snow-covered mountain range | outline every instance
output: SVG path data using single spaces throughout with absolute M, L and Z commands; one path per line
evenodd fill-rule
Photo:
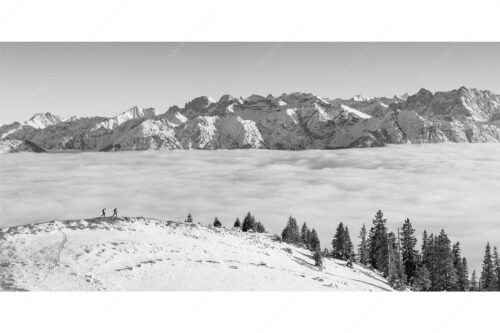
M 377 273 L 355 264 L 350 269 L 344 261 L 327 258 L 323 260 L 324 269 L 315 268 L 311 252 L 307 249 L 280 242 L 272 234 L 264 233 L 243 232 L 238 228 L 219 228 L 195 223 L 164 221 L 155 218 L 99 218 L 65 221 L 58 221 L 0 229 L 0 290 L 63 291 L 161 291 L 165 290 L 186 291 L 244 291 L 248 290 L 265 291 L 283 290 L 288 291 L 345 291 L 392 291 L 386 280 Z
M 299 150 L 304 149 L 328 149 L 381 146 L 391 144 L 455 142 L 500 142 L 500 96 L 489 91 L 462 87 L 455 90 L 435 93 L 422 89 L 412 96 L 407 94 L 391 97 L 369 97 L 357 95 L 350 99 L 328 99 L 307 93 L 294 93 L 277 96 L 266 96 L 252 95 L 246 98 L 224 95 L 218 101 L 205 96 L 195 98 L 183 107 L 173 106 L 163 113 L 153 108 L 144 109 L 136 106 L 113 118 L 95 117 L 62 119 L 49 113 L 35 115 L 23 124 L 17 122 L 0 127 L 0 140 L 26 140 L 46 150 L 59 149 L 74 149 L 88 151 L 151 150 L 190 149 L 242 149 L 246 148 Z

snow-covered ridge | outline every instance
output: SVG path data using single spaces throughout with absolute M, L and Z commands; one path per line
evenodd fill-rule
M 133 218 L 121 217 L 117 218 L 99 218 L 65 221 L 54 221 L 45 223 L 0 229 L 0 265 L 0 290 L 58 291 L 63 290 L 82 291 L 86 290 L 113 291 L 179 290 L 190 291 L 228 290 L 237 291 L 249 290 L 266 291 L 283 290 L 290 291 L 313 290 L 332 291 L 392 291 L 384 279 L 376 273 L 354 264 L 353 268 L 347 267 L 345 261 L 324 259 L 324 269 L 315 268 L 310 250 L 275 241 L 272 234 L 245 233 L 238 229 L 217 228 L 196 223 L 176 222 L 141 217 Z
M 34 115 L 28 120 L 24 122 L 24 125 L 30 126 L 37 129 L 42 129 L 52 125 L 59 124 L 57 123 L 64 122 L 62 118 L 56 115 L 54 115 L 48 112 L 44 113 L 38 113 Z
M 90 131 L 95 131 L 101 128 L 108 130 L 112 130 L 118 127 L 124 123 L 130 120 L 135 119 L 148 119 L 160 114 L 156 109 L 152 108 L 148 108 L 144 109 L 137 106 L 135 106 L 115 117 L 106 120 L 94 126 Z
M 277 96 L 251 95 L 245 98 L 223 95 L 218 101 L 204 95 L 185 103 L 184 107 L 172 106 L 163 114 L 153 108 L 146 109 L 134 107 L 115 117 L 109 118 L 72 118 L 68 120 L 49 125 L 51 117 L 45 114 L 43 123 L 38 117 L 33 117 L 34 126 L 16 123 L 0 126 L 1 139 L 14 139 L 31 141 L 44 149 L 78 149 L 88 151 L 195 149 L 281 149 L 290 150 L 313 149 L 329 149 L 382 146 L 392 144 L 455 142 L 500 142 L 500 96 L 489 91 L 462 87 L 450 91 L 433 93 L 423 88 L 411 97 L 407 94 L 390 98 L 357 96 L 349 99 L 328 99 L 309 93 L 296 92 Z

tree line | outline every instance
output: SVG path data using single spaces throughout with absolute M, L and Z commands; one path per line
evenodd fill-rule
M 359 233 L 359 243 L 355 252 L 348 228 L 344 223 L 340 222 L 333 237 L 330 248 L 325 248 L 321 250 L 319 238 L 315 229 L 310 230 L 305 222 L 300 229 L 295 218 L 290 216 L 281 234 L 281 240 L 288 243 L 304 247 L 312 251 L 316 266 L 320 267 L 324 264 L 322 258 L 332 258 L 346 261 L 349 267 L 355 262 L 368 268 L 379 271 L 395 289 L 409 289 L 419 291 L 500 291 L 500 261 L 497 248 L 486 245 L 481 274 L 478 279 L 474 270 L 470 278 L 466 258 L 462 256 L 459 242 L 452 243 L 443 229 L 437 234 L 423 232 L 421 248 L 417 250 L 417 240 L 414 229 L 409 219 L 406 219 L 396 233 L 388 230 L 382 210 L 378 210 L 373 218 L 369 231 L 364 223 Z

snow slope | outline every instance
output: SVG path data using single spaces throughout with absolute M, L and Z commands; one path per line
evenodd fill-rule
M 308 250 L 273 240 L 273 234 L 244 233 L 236 229 L 216 228 L 195 223 L 174 222 L 142 217 L 132 218 L 122 217 L 49 222 L 38 224 L 0 229 L 0 290 L 58 291 L 62 290 L 85 291 L 165 291 L 169 290 L 198 291 L 242 291 L 246 290 L 269 291 L 281 290 L 292 291 L 391 291 L 385 280 L 376 273 L 356 265 L 352 268 L 347 268 L 344 261 L 324 259 L 324 270 L 316 268 Z

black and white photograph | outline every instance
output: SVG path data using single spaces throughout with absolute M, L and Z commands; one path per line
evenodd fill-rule
M 107 34 L 128 4 L 117 4 L 110 17 L 80 37 L 30 37 L 20 29 L 19 38 L 3 38 L 0 44 L 0 301 L 32 294 L 45 297 L 122 295 L 119 302 L 132 302 L 133 295 L 145 292 L 169 304 L 174 298 L 205 297 L 196 307 L 198 312 L 222 291 L 237 300 L 242 295 L 263 295 L 257 304 L 285 295 L 318 295 L 318 307 L 354 295 L 360 304 L 374 295 L 390 294 L 389 303 L 422 302 L 438 297 L 465 305 L 467 295 L 483 295 L 498 312 L 500 281 L 500 44 L 494 37 L 475 40 L 462 33 L 463 38 L 416 39 L 386 38 L 390 24 L 374 38 L 330 38 L 323 29 L 320 39 L 296 37 L 314 18 L 313 12 L 304 13 L 304 19 L 282 27 L 286 37 L 265 39 L 219 38 L 209 32 L 213 23 L 231 29 L 236 15 L 221 15 L 218 5 L 177 28 L 183 37 L 171 38 L 145 33 L 143 41 L 134 35 L 112 38 Z M 9 14 L 2 17 L 2 27 L 17 31 L 18 6 L 11 4 Z M 267 26 L 268 12 L 252 19 Z M 242 317 L 258 317 L 258 306 Z M 290 301 L 294 307 L 306 306 L 298 301 Z M 28 13 L 24 25 L 33 26 Z M 355 305 L 342 310 L 357 312 Z

